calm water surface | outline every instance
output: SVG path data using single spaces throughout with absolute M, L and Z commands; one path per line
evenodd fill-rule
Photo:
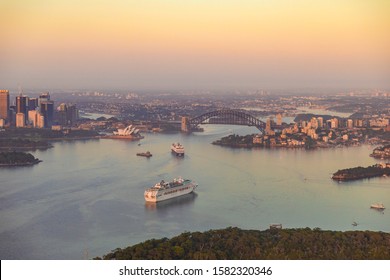
M 330 178 L 331 174 L 341 168 L 372 165 L 378 161 L 368 156 L 374 147 L 368 146 L 310 151 L 285 149 L 233 149 L 210 145 L 212 141 L 233 133 L 242 135 L 258 132 L 250 127 L 207 125 L 204 132 L 190 135 L 178 134 L 145 134 L 145 138 L 138 143 L 112 139 L 66 142 L 57 142 L 51 150 L 33 152 L 43 162 L 32 167 L 0 169 L 0 259 L 80 259 L 101 256 L 115 248 L 128 246 L 153 238 L 171 237 L 186 231 L 201 231 L 235 226 L 247 229 L 267 229 L 271 223 L 282 223 L 285 228 L 306 227 L 334 230 L 369 230 L 390 232 L 390 215 L 370 209 L 370 203 L 381 202 L 390 207 L 390 179 L 380 178 L 347 183 L 333 182 Z M 179 176 L 195 180 L 199 185 L 195 193 L 157 204 L 146 204 L 143 197 L 144 190 L 163 179 L 168 180 Z M 184 158 L 177 158 L 170 153 L 170 143 L 180 141 L 185 146 L 186 154 Z M 149 150 L 154 154 L 150 159 L 135 156 L 137 152 Z M 358 223 L 356 228 L 351 225 L 354 220 Z

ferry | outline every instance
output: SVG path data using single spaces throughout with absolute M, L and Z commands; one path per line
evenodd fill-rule
M 198 185 L 193 181 L 189 179 L 184 179 L 180 178 L 178 179 L 174 178 L 171 182 L 165 182 L 163 179 L 161 182 L 157 183 L 151 188 L 145 190 L 144 195 L 146 202 L 157 202 L 162 201 L 180 196 L 193 192 Z
M 384 210 L 385 208 L 383 204 L 384 203 L 375 203 L 371 205 L 370 208 L 372 208 L 380 210 Z
M 172 153 L 173 153 L 177 156 L 184 156 L 184 149 L 183 145 L 182 145 L 179 143 L 174 143 L 171 145 L 171 149 Z
M 136 154 L 137 156 L 141 156 L 146 157 L 148 158 L 152 156 L 152 154 L 148 151 L 146 152 L 141 152 Z

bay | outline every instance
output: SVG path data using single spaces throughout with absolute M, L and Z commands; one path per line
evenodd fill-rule
M 242 126 L 204 125 L 205 131 L 191 134 L 144 134 L 145 138 L 138 142 L 107 139 L 54 143 L 53 149 L 33 152 L 34 156 L 44 161 L 32 167 L 0 168 L 0 259 L 81 259 L 101 256 L 116 248 L 129 246 L 153 238 L 171 237 L 186 231 L 200 231 L 230 227 L 265 230 L 273 223 L 281 223 L 285 228 L 316 227 L 328 230 L 369 230 L 390 232 L 390 219 L 388 213 L 370 209 L 370 203 L 383 202 L 385 206 L 390 205 L 390 182 L 388 178 L 378 178 L 338 184 L 330 179 L 331 174 L 339 169 L 359 166 L 366 166 L 380 162 L 368 156 L 374 147 L 366 146 L 308 151 L 301 149 L 234 149 L 212 145 L 212 141 L 233 133 L 244 135 L 258 132 L 255 128 Z M 195 193 L 156 204 L 144 203 L 143 191 L 163 179 L 169 180 L 179 176 L 192 179 L 200 184 Z M 184 145 L 186 153 L 184 158 L 178 158 L 170 153 L 171 142 L 179 142 Z M 150 158 L 137 157 L 135 153 L 148 150 L 154 155 Z M 355 227 L 351 226 L 354 221 L 359 224 Z

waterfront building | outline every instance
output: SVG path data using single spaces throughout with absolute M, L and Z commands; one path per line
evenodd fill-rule
M 307 130 L 307 135 L 313 139 L 318 139 L 318 134 L 316 134 L 316 129 L 312 128 L 311 128 Z
M 359 127 L 363 127 L 363 120 L 361 119 L 355 119 L 354 122 L 355 120 L 354 126 Z
M 331 118 L 331 128 L 338 128 L 339 126 L 339 122 L 337 118 L 333 118 L 332 120 Z
M 313 129 L 317 129 L 319 126 L 317 118 L 313 117 L 312 116 L 310 123 L 311 128 Z
M 282 116 L 279 112 L 276 116 L 276 121 L 277 119 L 276 124 L 279 126 L 283 125 L 282 124 Z
M 348 119 L 347 122 L 347 128 L 353 128 L 353 120 L 352 119 Z
M 369 120 L 369 123 L 370 127 L 387 127 L 389 124 L 389 119 L 383 118 L 377 118 Z
M 262 135 L 258 134 L 254 136 L 252 140 L 253 144 L 262 144 L 263 142 L 263 140 Z
M 269 118 L 268 118 L 266 122 L 265 134 L 266 133 L 268 135 L 275 135 L 275 133 L 272 129 L 271 126 L 273 121 Z
M 324 122 L 323 117 L 318 117 L 317 119 L 318 123 L 318 127 L 321 128 L 323 128 Z
M 16 127 L 19 128 L 25 127 L 25 114 L 23 113 L 16 113 Z
M 9 107 L 10 107 L 9 92 L 8 90 L 0 90 L 0 119 L 3 119 L 5 124 L 8 120 L 9 121 L 10 116 Z

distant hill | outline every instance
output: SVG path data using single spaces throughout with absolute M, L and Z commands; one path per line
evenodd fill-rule
M 186 232 L 170 239 L 166 238 L 149 240 L 123 249 L 118 248 L 103 256 L 103 259 L 152 260 L 167 260 L 171 259 L 194 260 L 207 260 L 264 259 L 283 260 L 287 259 L 300 260 L 316 259 L 321 260 L 347 260 L 390 259 L 390 233 L 363 231 L 352 231 L 344 232 L 305 228 L 301 229 L 272 229 L 263 231 L 255 230 L 246 230 L 231 228 L 202 232 Z

